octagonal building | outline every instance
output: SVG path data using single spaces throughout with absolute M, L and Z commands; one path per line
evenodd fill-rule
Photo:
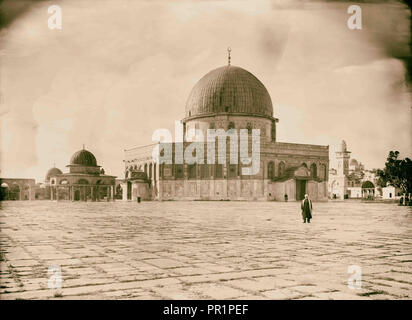
M 49 189 L 49 198 L 52 200 L 89 201 L 99 201 L 103 200 L 110 201 L 115 199 L 115 176 L 107 175 L 101 167 L 97 163 L 96 157 L 89 151 L 83 148 L 72 155 L 70 162 L 66 167 L 69 168 L 69 172 L 63 173 L 57 168 L 53 168 L 48 171 L 46 175 L 46 184 Z
M 306 192 L 314 201 L 328 200 L 329 146 L 278 142 L 276 138 L 276 127 L 278 120 L 274 115 L 273 103 L 267 88 L 256 76 L 241 67 L 229 65 L 210 71 L 195 84 L 188 97 L 185 108 L 185 116 L 181 123 L 184 138 L 182 143 L 176 141 L 170 144 L 162 143 L 158 144 L 159 156 L 163 160 L 165 151 L 172 150 L 172 162 L 154 163 L 152 156 L 154 145 L 141 146 L 126 150 L 124 159 L 125 175 L 122 186 L 123 190 L 123 200 L 134 200 L 138 197 L 145 199 L 172 200 L 240 200 L 287 201 L 302 200 Z M 204 143 L 202 154 L 197 149 L 193 154 L 202 158 L 204 162 L 190 163 L 181 158 L 191 146 L 193 139 L 203 136 L 205 142 L 209 131 L 220 129 L 229 132 L 236 132 L 238 144 L 238 156 L 240 160 L 242 147 L 240 140 L 248 141 L 247 150 L 250 156 L 254 130 L 259 129 L 259 137 L 260 145 L 258 170 L 251 175 L 245 175 L 242 169 L 250 166 L 239 160 L 238 163 L 231 162 L 230 136 L 227 137 L 226 150 L 226 159 L 223 164 L 216 159 L 212 164 L 208 159 L 208 155 L 213 153 Z M 245 134 L 242 139 L 241 130 Z M 190 142 L 187 135 L 192 136 Z

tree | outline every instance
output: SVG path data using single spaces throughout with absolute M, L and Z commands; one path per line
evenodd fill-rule
M 412 160 L 408 158 L 402 159 L 398 159 L 399 155 L 399 151 L 390 151 L 385 164 L 385 168 L 383 170 L 379 169 L 377 171 L 378 181 L 378 185 L 384 187 L 388 184 L 392 185 L 392 186 L 401 188 L 405 193 L 412 193 Z

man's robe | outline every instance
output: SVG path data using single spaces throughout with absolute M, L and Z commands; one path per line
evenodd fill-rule
M 312 204 L 311 200 L 307 199 L 304 199 L 301 204 L 302 214 L 302 215 L 304 219 L 306 218 L 311 219 L 312 217 Z

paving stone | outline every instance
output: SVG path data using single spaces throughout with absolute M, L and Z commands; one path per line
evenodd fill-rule
M 98 203 L 81 203 L 37 201 L 30 202 L 2 202 L 0 242 L 6 260 L 0 262 L 0 299 L 247 299 L 410 299 L 412 295 L 412 226 L 410 222 L 410 208 L 376 203 L 346 202 L 313 203 L 316 209 L 313 223 L 304 225 L 299 220 L 299 202 L 148 202 L 138 205 L 132 202 Z M 62 277 L 62 295 L 55 296 L 56 291 L 48 288 L 49 266 L 60 266 Z M 355 290 L 348 289 L 349 265 L 362 267 L 362 288 Z

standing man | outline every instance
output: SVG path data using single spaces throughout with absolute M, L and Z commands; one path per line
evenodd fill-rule
M 309 224 L 312 217 L 312 203 L 307 194 L 305 194 L 303 201 L 302 199 L 301 207 L 302 211 L 303 223 L 306 223 L 306 220 Z

